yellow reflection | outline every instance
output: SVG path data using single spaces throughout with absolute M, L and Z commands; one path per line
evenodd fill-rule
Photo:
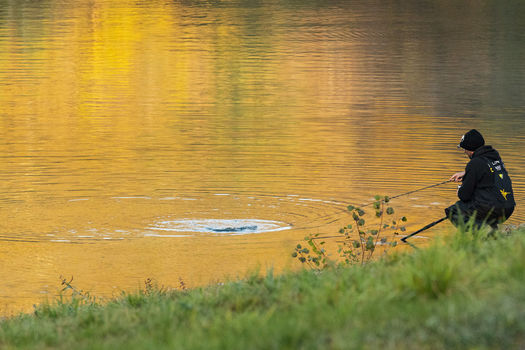
M 0 170 L 0 244 L 0 280 L 5 281 L 0 294 L 0 305 L 7 305 L 7 312 L 27 311 L 45 295 L 53 295 L 59 287 L 59 275 L 74 276 L 77 287 L 102 296 L 138 288 L 147 277 L 167 286 L 178 286 L 180 277 L 190 287 L 244 274 L 253 267 L 297 268 L 289 256 L 295 243 L 309 233 L 334 234 L 346 220 L 344 205 L 368 203 L 375 194 L 396 194 L 441 181 L 464 166 L 464 160 L 453 151 L 465 123 L 443 127 L 441 119 L 424 120 L 418 115 L 398 114 L 400 107 L 411 104 L 403 96 L 389 96 L 381 82 L 396 79 L 397 65 L 380 70 L 351 24 L 356 15 L 350 10 L 324 12 L 316 8 L 249 8 L 205 5 L 195 2 L 85 0 L 68 6 L 52 1 L 7 5 L 0 26 Z M 143 233 L 157 220 L 180 218 L 248 218 L 278 220 L 295 225 L 291 231 L 234 237 L 146 238 Z M 412 230 L 442 216 L 442 208 L 455 200 L 454 189 L 445 186 L 435 191 L 409 196 L 393 204 L 409 219 Z M 406 64 L 424 64 L 430 55 L 425 49 Z M 420 75 L 400 76 L 414 90 Z M 376 68 L 378 76 L 367 75 Z M 231 200 L 219 200 L 226 193 Z M 515 150 L 514 161 L 522 156 Z

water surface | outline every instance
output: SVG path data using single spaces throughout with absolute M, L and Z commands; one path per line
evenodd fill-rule
M 338 1 L 121 1 L 99 0 L 21 2 L 0 0 L 0 275 L 0 302 L 3 312 L 26 311 L 44 296 L 53 296 L 59 288 L 59 275 L 74 276 L 77 286 L 101 297 L 139 288 L 147 277 L 176 288 L 181 278 L 190 287 L 241 275 L 256 267 L 296 268 L 289 255 L 297 241 L 309 233 L 333 234 L 347 221 L 346 204 L 367 204 L 375 194 L 395 195 L 442 181 L 463 168 L 467 160 L 455 147 L 464 132 L 476 127 L 501 154 L 513 179 L 518 208 L 509 223 L 523 223 L 524 161 L 525 55 L 525 4 L 519 1 L 499 2 L 402 1 L 398 2 L 371 1 L 361 4 Z M 397 211 L 409 217 L 408 231 L 441 217 L 443 208 L 455 201 L 455 185 L 448 184 L 394 200 Z M 187 222 L 214 223 L 217 230 L 237 222 L 249 226 L 276 225 L 270 230 L 251 229 L 239 235 L 174 228 Z M 441 232 L 438 227 L 427 234 L 430 239 Z M 450 223 L 439 227 L 451 231 Z

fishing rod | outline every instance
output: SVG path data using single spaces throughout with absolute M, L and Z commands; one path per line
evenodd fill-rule
M 442 182 L 424 187 L 414 190 L 399 194 L 388 198 L 391 199 L 389 200 L 401 197 L 407 195 L 424 190 L 442 185 L 446 183 L 451 182 L 451 180 L 447 180 Z M 371 202 L 361 206 L 362 207 L 360 208 L 365 207 L 375 203 L 373 202 Z
M 389 199 L 393 199 L 397 198 L 417 192 L 427 189 L 439 186 L 449 182 L 451 182 L 451 180 L 445 180 L 445 181 L 435 184 L 427 186 L 414 190 L 410 191 L 391 197 L 389 197 Z M 439 220 L 426 226 L 422 229 L 410 235 L 403 238 L 402 241 L 406 243 L 405 239 L 414 235 L 424 230 L 429 228 L 446 219 L 447 217 L 444 218 Z M 338 236 L 329 236 L 315 237 L 311 239 L 337 238 L 342 237 L 340 235 Z M 368 206 L 376 202 L 372 202 L 361 206 L 361 208 L 364 207 Z
M 449 182 L 451 182 L 451 180 L 445 180 L 445 181 L 435 184 L 431 185 L 418 189 L 414 190 L 401 194 L 391 197 L 390 198 L 390 199 L 394 199 L 403 196 L 413 193 L 421 191 L 427 189 L 439 186 Z M 370 205 L 372 203 L 370 203 L 366 205 Z
M 446 216 L 442 218 L 433 222 L 414 232 L 413 233 L 402 238 L 401 239 L 402 242 L 407 243 L 406 240 L 411 237 L 421 232 L 430 228 L 447 219 L 448 217 Z

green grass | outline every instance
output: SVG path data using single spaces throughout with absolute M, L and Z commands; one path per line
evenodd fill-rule
M 0 322 L 0 349 L 298 349 L 521 349 L 525 347 L 525 229 L 520 229 L 508 237 L 486 240 L 470 233 L 461 233 L 425 248 L 402 254 L 394 254 L 383 260 L 365 265 L 328 269 L 320 273 L 306 270 L 275 276 L 270 271 L 264 278 L 254 274 L 245 280 L 186 291 L 166 291 L 151 289 L 123 296 L 103 305 L 77 297 L 72 300 L 39 306 L 32 315 L 22 315 Z

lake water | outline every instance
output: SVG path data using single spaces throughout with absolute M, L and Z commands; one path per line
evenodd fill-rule
M 396 195 L 446 180 L 452 174 L 463 169 L 467 159 L 456 147 L 463 132 L 476 127 L 501 154 L 512 177 L 518 206 L 509 224 L 524 222 L 525 78 L 525 3 L 521 1 L 336 1 L 258 0 L 234 1 L 206 0 L 144 1 L 129 0 L 27 1 L 0 0 L 0 280 L 0 314 L 31 310 L 33 304 L 55 295 L 60 288 L 60 276 L 74 276 L 74 285 L 102 298 L 142 287 L 146 277 L 168 287 L 205 285 L 241 275 L 256 268 L 297 269 L 290 255 L 296 243 L 309 233 L 334 234 L 348 219 L 346 205 L 368 203 L 375 194 Z M 447 184 L 393 200 L 396 210 L 408 217 L 408 232 L 443 216 L 443 208 L 456 201 L 456 185 Z M 428 230 L 428 239 L 452 230 L 450 223 L 441 223 L 441 229 Z

